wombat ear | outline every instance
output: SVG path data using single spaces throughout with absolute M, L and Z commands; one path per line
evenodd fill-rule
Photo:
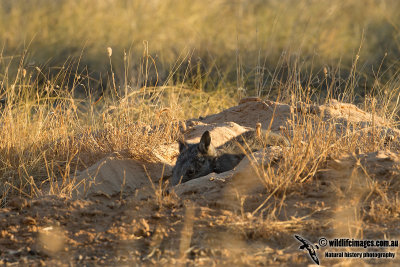
M 211 143 L 211 137 L 209 131 L 205 131 L 202 136 L 199 145 L 199 151 L 204 154 L 207 154 Z
M 181 152 L 187 147 L 187 143 L 184 141 L 180 140 L 178 141 L 179 143 L 179 152 Z

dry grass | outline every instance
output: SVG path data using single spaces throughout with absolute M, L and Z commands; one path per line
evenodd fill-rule
M 1 83 L 5 89 L 3 93 L 3 104 L 0 122 L 2 126 L 0 150 L 2 197 L 15 190 L 22 194 L 32 197 L 42 194 L 43 185 L 50 185 L 49 193 L 70 195 L 73 188 L 70 179 L 71 174 L 88 166 L 111 152 L 118 151 L 132 158 L 148 161 L 157 160 L 155 153 L 160 145 L 172 143 L 179 135 L 179 123 L 183 118 L 209 114 L 233 104 L 233 98 L 225 98 L 225 101 L 218 101 L 225 92 L 221 90 L 214 93 L 206 93 L 202 91 L 192 91 L 182 86 L 144 87 L 121 98 L 116 91 L 95 97 L 90 93 L 84 99 L 73 96 L 73 91 L 68 89 L 66 73 L 70 71 L 70 66 L 60 72 L 52 79 L 44 75 L 39 68 L 31 71 L 22 68 L 23 58 L 15 78 L 8 77 L 8 68 Z M 85 83 L 85 78 L 78 78 L 71 83 L 73 88 L 79 83 Z M 57 182 L 61 180 L 61 187 Z
M 186 119 L 212 114 L 234 105 L 243 95 L 258 95 L 267 99 L 277 99 L 294 107 L 300 104 L 326 103 L 332 99 L 358 103 L 360 108 L 372 114 L 371 123 L 373 129 L 375 116 L 380 115 L 390 127 L 398 127 L 400 82 L 398 61 L 399 51 L 398 1 L 310 1 L 306 2 L 256 1 L 165 1 L 102 1 L 93 5 L 92 1 L 63 0 L 57 1 L 36 0 L 28 2 L 16 0 L 0 2 L 0 38 L 5 44 L 0 56 L 0 91 L 1 97 L 0 126 L 0 196 L 3 207 L 16 195 L 31 198 L 48 195 L 71 196 L 75 188 L 73 174 L 115 151 L 128 157 L 143 161 L 157 161 L 160 147 L 175 142 L 180 136 L 180 123 Z M 254 264 L 260 255 L 250 241 L 274 240 L 275 247 L 263 252 L 269 257 L 293 243 L 292 234 L 312 229 L 311 238 L 323 233 L 360 238 L 380 231 L 392 236 L 400 214 L 398 204 L 399 172 L 394 172 L 384 181 L 373 176 L 357 155 L 382 150 L 399 153 L 399 143 L 388 144 L 374 129 L 369 136 L 357 125 L 346 125 L 338 135 L 335 123 L 327 123 L 322 117 L 293 113 L 290 124 L 281 132 L 290 140 L 291 146 L 284 151 L 281 160 L 255 169 L 266 190 L 256 207 L 249 208 L 247 196 L 238 195 L 238 210 L 215 209 L 181 201 L 173 194 L 166 195 L 165 183 L 153 184 L 153 197 L 136 205 L 137 211 L 129 211 L 137 224 L 131 234 L 123 224 L 132 224 L 132 218 L 121 217 L 121 224 L 111 229 L 150 243 L 148 250 L 140 250 L 139 260 L 155 264 L 194 263 L 227 263 Z M 337 172 L 339 178 L 335 183 L 323 180 L 322 174 L 331 160 L 338 160 L 344 155 L 351 155 L 354 165 Z M 163 250 L 167 244 L 179 244 L 174 251 Z M 53 235 L 41 233 L 41 243 Z M 309 200 L 311 194 L 319 194 L 319 201 Z M 210 251 L 192 244 L 208 244 Z M 202 243 L 204 231 L 212 237 Z M 239 254 L 238 247 L 251 256 Z M 230 249 L 220 249 L 227 244 L 233 245 Z M 273 264 L 273 260 L 265 260 L 263 264 Z M 238 233 L 239 241 L 231 236 Z M 279 254 L 283 261 L 289 259 Z
M 54 73 L 68 60 L 80 57 L 79 72 L 86 70 L 91 74 L 93 86 L 99 86 L 99 82 L 113 84 L 111 80 L 104 79 L 110 72 L 106 49 L 111 46 L 116 85 L 123 87 L 129 85 L 136 89 L 144 85 L 167 84 L 173 86 L 184 80 L 191 88 L 213 90 L 218 88 L 243 89 L 253 94 L 257 91 L 261 94 L 267 94 L 296 67 L 302 70 L 304 77 L 297 77 L 302 82 L 307 82 L 310 76 L 305 74 L 319 74 L 322 79 L 324 66 L 329 80 L 335 72 L 340 89 L 356 90 L 358 94 L 363 94 L 365 81 L 374 88 L 382 85 L 373 83 L 376 77 L 385 77 L 384 83 L 392 78 L 399 68 L 396 59 L 399 55 L 399 19 L 396 12 L 399 4 L 396 0 L 389 0 L 378 2 L 371 0 L 361 2 L 356 0 L 325 1 L 255 1 L 243 0 L 231 2 L 226 0 L 210 1 L 138 1 L 110 0 L 95 4 L 90 0 L 60 0 L 56 2 L 48 0 L 35 0 L 30 2 L 5 0 L 0 4 L 0 37 L 2 48 L 2 58 L 8 62 L 11 58 L 19 58 L 24 48 L 29 50 L 23 65 L 28 69 L 50 67 Z M 355 69 L 359 74 L 349 84 L 345 83 L 346 77 Z M 325 86 L 314 79 L 311 84 L 318 89 Z M 151 59 L 142 60 L 142 54 L 150 55 Z M 358 54 L 358 67 L 352 66 Z M 278 80 L 273 80 L 274 76 L 280 76 Z

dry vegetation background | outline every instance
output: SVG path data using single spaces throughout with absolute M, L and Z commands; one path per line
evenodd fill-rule
M 13 195 L 33 197 L 49 194 L 70 196 L 74 189 L 71 174 L 90 165 L 111 152 L 118 151 L 129 157 L 149 161 L 156 160 L 154 153 L 160 146 L 174 142 L 179 137 L 179 121 L 214 113 L 235 105 L 243 96 L 258 96 L 290 104 L 300 101 L 307 102 L 324 103 L 331 98 L 356 104 L 364 110 L 381 116 L 394 127 L 398 126 L 400 81 L 400 2 L 395 0 L 378 1 L 370 0 L 311 0 L 307 1 L 215 0 L 194 1 L 154 0 L 133 1 L 125 0 L 0 0 L 0 96 L 1 102 L 0 125 L 0 191 L 1 205 L 5 207 Z M 291 151 L 286 166 L 277 174 L 293 177 L 295 182 L 304 182 L 330 153 L 354 152 L 358 147 L 367 152 L 385 147 L 383 140 L 355 141 L 351 138 L 340 144 L 335 141 L 325 143 L 314 137 L 326 135 L 323 129 L 317 135 L 305 120 L 293 138 L 300 145 Z M 302 146 L 300 140 L 305 132 L 311 134 L 314 151 Z M 398 209 L 388 200 L 381 212 L 389 207 L 397 219 Z M 372 190 L 380 191 L 371 185 Z

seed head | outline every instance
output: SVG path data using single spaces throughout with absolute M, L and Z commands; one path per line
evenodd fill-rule
M 261 138 L 261 123 L 258 122 L 256 125 L 256 134 L 258 138 Z
M 109 57 L 113 56 L 112 55 L 112 48 L 111 47 L 107 47 L 107 52 Z

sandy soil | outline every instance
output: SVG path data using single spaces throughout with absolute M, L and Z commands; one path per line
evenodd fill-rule
M 161 183 L 170 177 L 174 159 L 178 153 L 177 143 L 162 148 L 163 152 L 159 162 L 145 163 L 121 157 L 116 152 L 76 175 L 78 189 L 75 197 L 45 196 L 35 199 L 16 197 L 9 200 L 7 207 L 0 209 L 0 263 L 5 265 L 62 266 L 98 266 L 172 265 L 231 266 L 304 266 L 313 264 L 305 251 L 299 250 L 300 243 L 293 236 L 299 234 L 316 244 L 320 237 L 335 238 L 357 236 L 363 239 L 400 239 L 399 200 L 396 193 L 400 191 L 400 162 L 398 148 L 344 155 L 326 160 L 309 182 L 299 183 L 285 191 L 270 189 L 255 174 L 254 162 L 259 165 L 270 163 L 279 164 L 279 159 L 286 148 L 272 147 L 263 153 L 255 153 L 252 161 L 246 158 L 233 170 L 219 174 L 211 174 L 172 188 Z M 322 106 L 300 104 L 295 107 L 273 102 L 263 102 L 256 99 L 249 99 L 236 106 L 217 114 L 187 121 L 185 139 L 189 142 L 197 142 L 204 130 L 210 130 L 213 144 L 217 146 L 262 122 L 262 127 L 290 136 L 293 130 L 289 122 L 301 117 L 308 116 L 334 124 L 338 134 L 343 134 L 343 129 L 350 125 L 367 129 L 374 128 L 383 139 L 389 136 L 394 143 L 399 141 L 400 132 L 387 126 L 382 118 L 372 116 L 352 105 L 334 101 Z M 400 265 L 400 254 L 394 259 L 367 259 L 349 260 L 324 258 L 324 253 L 328 248 L 320 247 L 317 252 L 322 265 L 365 265 L 369 264 Z M 397 248 L 375 250 L 400 253 Z M 363 212 L 354 212 L 354 207 Z

